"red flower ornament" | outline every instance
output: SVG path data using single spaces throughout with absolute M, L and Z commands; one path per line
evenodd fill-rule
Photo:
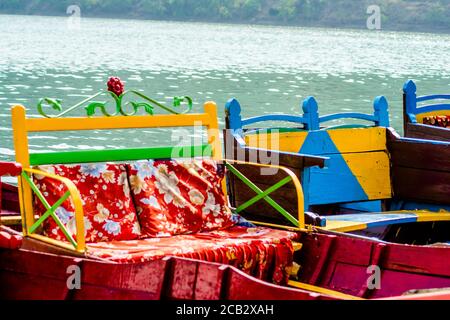
M 110 77 L 107 83 L 108 91 L 115 93 L 119 98 L 123 93 L 124 91 L 124 82 L 118 77 Z

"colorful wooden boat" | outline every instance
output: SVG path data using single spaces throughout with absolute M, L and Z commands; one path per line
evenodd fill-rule
M 404 133 L 405 137 L 424 139 L 443 141 L 450 141 L 450 103 L 447 101 L 450 100 L 450 94 L 440 94 L 421 96 L 417 96 L 417 87 L 413 80 L 408 80 L 403 87 L 403 96 L 404 106 L 403 110 L 404 116 Z M 424 106 L 423 103 L 431 103 Z
M 410 253 L 422 247 L 385 243 L 352 235 L 343 235 L 324 230 L 314 231 L 305 224 L 303 191 L 296 175 L 285 167 L 222 159 L 215 103 L 207 102 L 204 113 L 171 115 L 124 116 L 118 103 L 118 115 L 106 117 L 93 117 L 93 109 L 88 109 L 88 117 L 28 118 L 22 105 L 13 107 L 12 115 L 17 164 L 1 164 L 3 174 L 18 175 L 22 230 L 18 232 L 7 226 L 0 226 L 0 297 L 8 299 L 282 299 L 349 299 L 393 297 L 411 290 L 440 289 L 432 295 L 437 299 L 449 298 L 450 274 L 446 264 L 450 256 L 450 251 L 443 247 L 427 247 L 420 258 Z M 177 166 L 190 178 L 205 182 L 220 171 L 208 171 L 207 176 L 198 176 L 197 162 L 175 163 L 164 159 L 181 157 L 206 156 L 217 162 L 217 168 L 226 167 L 229 175 L 251 185 L 254 176 L 244 176 L 238 167 L 251 166 L 284 172 L 284 176 L 270 190 L 280 190 L 290 184 L 295 188 L 297 206 L 288 214 L 296 225 L 288 230 L 255 227 L 233 215 L 233 223 L 216 230 L 203 230 L 203 224 L 198 233 L 168 235 L 164 238 L 141 235 L 134 239 L 114 238 L 105 241 L 100 232 L 126 237 L 119 228 L 111 228 L 111 219 L 132 219 L 132 212 L 127 212 L 124 218 L 108 215 L 115 209 L 104 211 L 110 198 L 120 210 L 126 210 L 120 194 L 137 194 L 146 189 L 135 181 L 140 174 L 149 178 L 162 173 L 158 182 L 177 180 L 164 167 Z M 179 148 L 167 147 L 96 151 L 44 153 L 29 153 L 27 136 L 31 132 L 114 129 L 183 127 L 197 125 L 200 120 L 208 130 L 208 141 L 204 146 Z M 155 164 L 145 159 L 151 159 L 160 165 L 161 172 L 141 172 L 138 164 L 128 166 L 128 162 L 142 160 L 144 169 Z M 270 192 L 254 189 L 258 195 L 245 205 L 247 209 L 268 199 Z M 379 267 L 378 281 L 383 286 L 367 289 L 374 265 Z M 323 158 L 312 156 L 298 157 L 306 168 L 313 163 L 323 164 Z M 173 189 L 164 188 L 163 200 L 172 204 L 179 193 Z M 93 215 L 88 210 L 92 195 L 102 207 Z M 217 181 L 207 185 L 208 192 L 220 192 L 222 185 Z M 282 207 L 270 196 L 271 209 Z M 143 231 L 144 218 L 140 210 L 139 222 Z M 111 174 L 124 167 L 119 176 Z M 174 174 L 184 184 L 183 175 Z M 91 163 L 102 163 L 102 169 Z M 165 209 L 159 214 L 172 214 Z M 197 201 L 201 195 L 195 194 L 193 198 Z M 222 220 L 228 219 L 220 210 Z M 190 192 L 193 184 L 186 184 Z M 160 193 L 152 189 L 152 196 Z M 411 295 L 397 298 L 411 299 Z M 156 203 L 143 202 L 154 207 Z M 137 202 L 135 197 L 129 208 Z M 202 212 L 202 219 L 209 214 Z M 70 176 L 73 169 L 76 177 Z
M 449 241 L 450 202 L 447 192 L 450 181 L 447 177 L 449 169 L 450 144 L 421 140 L 401 138 L 389 125 L 388 104 L 384 97 L 375 98 L 373 114 L 346 113 L 323 116 L 319 116 L 317 103 L 312 96 L 303 102 L 303 116 L 279 115 L 268 115 L 247 119 L 241 118 L 241 108 L 237 100 L 233 99 L 226 104 L 227 123 L 226 138 L 227 158 L 236 159 L 246 155 L 265 163 L 275 159 L 279 165 L 289 168 L 299 177 L 303 187 L 305 211 L 310 211 L 316 225 L 322 229 L 374 236 L 380 239 L 394 242 L 424 245 Z M 275 210 L 262 204 L 256 209 L 248 209 L 243 206 L 251 195 L 248 187 L 241 182 L 231 177 L 232 203 L 239 213 L 252 220 L 255 215 L 260 216 L 260 210 L 265 213 L 265 222 L 269 225 L 292 225 L 292 220 L 283 211 L 292 209 L 297 203 L 291 192 L 272 193 L 281 197 L 282 210 Z M 369 126 L 350 126 L 321 127 L 323 122 L 351 118 L 372 122 Z M 317 166 L 297 167 L 295 160 L 299 156 L 307 159 L 308 155 L 328 158 L 324 169 Z M 265 190 L 278 176 L 256 177 L 254 169 L 242 168 L 242 172 L 253 179 L 260 189 Z M 247 128 L 251 125 L 267 121 L 287 121 L 296 124 L 298 128 Z M 266 152 L 267 149 L 277 151 L 274 157 Z M 439 173 L 434 170 L 438 162 L 440 169 Z M 279 152 L 285 156 L 278 159 Z

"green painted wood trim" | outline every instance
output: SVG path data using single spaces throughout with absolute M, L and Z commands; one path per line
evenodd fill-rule
M 266 190 L 264 192 L 259 194 L 245 203 L 240 206 L 236 209 L 236 212 L 239 213 L 246 209 L 255 203 L 259 201 L 270 194 L 282 187 L 291 181 L 293 179 L 290 177 L 286 177 L 281 181 L 272 186 Z
M 212 156 L 212 150 L 209 144 L 199 146 L 167 147 L 141 148 L 112 150 L 98 150 L 82 151 L 66 152 L 38 153 L 30 154 L 30 165 L 34 166 L 37 165 L 63 164 L 86 163 L 104 162 L 127 161 L 134 161 L 148 159 L 161 159 L 182 158 L 197 157 L 204 156 L 208 157 Z
M 289 221 L 295 226 L 298 227 L 299 223 L 297 219 L 295 218 L 270 197 L 266 195 L 262 198 L 281 214 Z M 233 166 L 228 163 L 226 163 L 226 167 L 252 190 L 259 195 L 263 193 L 264 193 L 261 189 L 252 182 Z

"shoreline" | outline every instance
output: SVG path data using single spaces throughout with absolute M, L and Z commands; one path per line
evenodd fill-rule
M 203 23 L 234 25 L 250 25 L 272 27 L 290 27 L 307 28 L 330 29 L 357 30 L 368 30 L 365 25 L 355 24 L 339 25 L 335 24 L 313 23 L 293 23 L 276 21 L 264 20 L 255 21 L 235 20 L 207 19 L 170 19 L 150 17 L 117 15 L 113 14 L 104 14 L 100 15 L 82 15 L 81 18 L 94 19 L 113 19 L 128 20 L 147 21 L 170 22 Z M 450 35 L 450 28 L 434 28 L 426 25 L 422 25 L 410 24 L 412 25 L 401 24 L 393 25 L 391 24 L 385 27 L 384 25 L 380 30 L 371 30 L 369 31 L 380 32 L 385 31 L 392 32 L 415 33 L 429 33 Z M 50 14 L 46 14 L 38 13 L 28 14 L 16 12 L 4 12 L 0 11 L 0 15 L 23 16 L 59 17 L 63 18 L 71 17 L 68 15 L 62 15 L 58 13 Z

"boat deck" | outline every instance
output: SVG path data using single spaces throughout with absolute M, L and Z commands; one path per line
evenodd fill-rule
M 433 212 L 423 210 L 419 211 L 394 211 L 378 213 L 363 213 L 340 215 L 326 217 L 326 226 L 320 228 L 324 230 L 343 232 L 350 232 L 363 230 L 371 228 L 380 227 L 397 224 L 413 223 L 418 222 L 450 221 L 450 212 Z

